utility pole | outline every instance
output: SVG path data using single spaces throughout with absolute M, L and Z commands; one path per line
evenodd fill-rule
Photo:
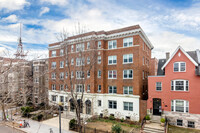
M 62 103 L 60 101 L 59 106 L 59 133 L 61 133 L 61 107 Z

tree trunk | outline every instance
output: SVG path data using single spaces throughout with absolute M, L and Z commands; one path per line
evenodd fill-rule
M 3 116 L 3 120 L 6 121 L 7 121 L 5 109 L 5 106 L 3 102 L 1 105 L 2 106 Z

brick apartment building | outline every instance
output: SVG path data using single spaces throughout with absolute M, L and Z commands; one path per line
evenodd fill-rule
M 152 119 L 157 118 L 165 117 L 166 116 L 169 120 L 170 124 L 178 126 L 193 128 L 197 128 L 200 129 L 200 104 L 199 100 L 200 90 L 200 50 L 190 51 L 186 52 L 183 48 L 179 46 L 172 55 L 173 56 L 169 57 L 169 53 L 166 54 L 166 59 L 159 59 L 158 66 L 158 71 L 157 76 L 149 76 L 148 81 L 148 88 L 149 98 L 147 104 L 147 108 L 148 112 L 151 116 Z
M 49 97 L 50 103 L 55 103 L 62 102 L 69 111 L 73 111 L 68 89 L 67 87 L 69 83 L 69 76 L 74 79 L 74 83 L 73 88 L 77 89 L 77 91 L 84 88 L 83 109 L 83 114 L 99 115 L 106 111 L 107 111 L 109 115 L 114 115 L 116 118 L 120 113 L 120 118 L 124 117 L 125 118 L 137 121 L 142 117 L 140 112 L 147 109 L 140 104 L 143 99 L 147 99 L 147 78 L 150 73 L 151 51 L 153 47 L 146 35 L 139 25 L 138 25 L 128 27 L 115 30 L 107 31 L 91 32 L 67 38 L 64 42 L 60 43 L 49 44 Z M 81 48 L 84 53 L 90 53 L 90 49 L 95 49 L 96 53 L 94 57 L 96 61 L 90 72 L 83 72 L 88 73 L 83 76 L 86 80 L 84 87 L 76 83 L 80 77 L 79 71 L 76 71 L 80 65 L 79 61 L 81 57 L 77 51 Z M 84 65 L 89 64 L 92 56 L 81 58 Z M 65 62 L 64 57 L 67 50 L 67 57 L 70 57 L 70 61 Z M 71 74 L 65 70 L 68 65 L 72 69 Z M 88 102 L 90 107 L 88 112 Z
M 33 92 L 32 96 L 33 98 L 32 100 L 35 105 L 43 103 L 48 103 L 48 89 L 49 85 L 48 80 L 49 73 L 48 72 L 48 59 L 37 59 L 39 60 L 34 60 L 32 64 L 33 64 Z

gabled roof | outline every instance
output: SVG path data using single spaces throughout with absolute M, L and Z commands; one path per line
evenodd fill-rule
M 172 56 L 167 60 L 167 62 L 163 65 L 163 67 L 161 68 L 163 70 L 180 49 L 185 55 L 196 66 L 198 66 L 198 63 L 191 56 L 193 56 L 194 54 L 188 52 L 188 53 L 181 46 L 178 46 L 178 48 L 175 50 L 175 52 L 172 54 Z M 190 55 L 192 55 L 190 56 Z

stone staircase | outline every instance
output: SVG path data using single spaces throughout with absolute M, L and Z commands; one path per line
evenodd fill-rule
M 164 129 L 155 128 L 151 127 L 146 127 L 146 124 L 143 130 L 143 133 L 165 133 L 164 130 Z
M 164 128 L 164 127 L 160 125 L 160 122 L 161 116 L 152 116 L 151 119 L 151 123 L 147 124 L 148 123 L 145 124 L 143 129 L 143 133 L 165 133 Z

